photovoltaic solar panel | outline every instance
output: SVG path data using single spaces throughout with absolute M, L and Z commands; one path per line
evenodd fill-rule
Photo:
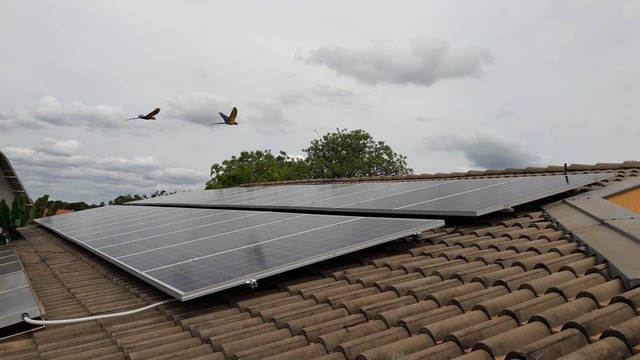
M 608 174 L 582 174 L 497 178 L 462 179 L 401 182 L 376 182 L 341 184 L 305 185 L 291 185 L 264 187 L 232 188 L 228 189 L 195 191 L 128 203 L 132 205 L 154 205 L 257 210 L 270 210 L 331 213 L 337 211 L 354 215 L 373 214 L 420 216 L 462 216 L 477 217 L 568 191 L 610 177 Z
M 22 315 L 26 313 L 32 318 L 40 318 L 44 313 L 32 289 L 29 281 L 25 273 L 21 262 L 14 250 L 0 250 L 0 339 L 3 338 L 16 335 L 21 332 L 33 330 L 33 328 L 22 326 L 23 322 Z
M 347 216 L 315 215 L 294 213 L 204 209 L 173 208 L 145 206 L 108 206 L 73 213 L 37 219 L 38 223 L 82 246 L 154 286 L 183 301 L 246 283 L 250 283 L 262 278 L 423 231 L 445 225 L 442 220 L 374 218 Z

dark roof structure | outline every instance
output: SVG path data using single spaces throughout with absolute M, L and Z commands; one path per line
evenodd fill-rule
M 4 198 L 7 203 L 11 204 L 14 197 L 20 194 L 25 195 L 26 205 L 29 206 L 33 206 L 32 201 L 14 169 L 9 160 L 5 155 L 5 154 L 0 151 L 0 198 Z
M 399 240 L 266 279 L 256 291 L 242 286 L 187 302 L 174 302 L 130 316 L 68 325 L 54 325 L 0 342 L 0 357 L 4 359 L 271 359 L 609 359 L 640 359 L 640 290 L 637 286 L 637 260 L 640 256 L 638 214 L 607 201 L 607 197 L 633 190 L 639 185 L 640 161 L 617 164 L 570 165 L 568 173 L 613 173 L 608 179 L 580 188 L 563 196 L 523 205 L 511 213 L 503 212 L 426 231 L 420 240 Z M 22 228 L 25 239 L 7 245 L 17 252 L 48 319 L 62 319 L 134 309 L 169 298 L 169 296 L 40 226 Z M 533 176 L 564 173 L 564 166 L 386 178 L 377 180 L 418 181 L 439 178 Z M 343 179 L 339 181 L 370 181 L 375 179 Z M 324 183 L 328 180 L 303 183 Z

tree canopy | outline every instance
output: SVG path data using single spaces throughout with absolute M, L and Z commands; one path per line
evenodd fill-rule
M 312 140 L 310 146 L 302 151 L 308 154 L 305 160 L 308 167 L 308 174 L 310 178 L 330 178 L 361 177 L 411 174 L 413 170 L 407 167 L 406 156 L 395 153 L 384 141 L 375 141 L 371 135 L 363 130 L 355 130 L 351 131 L 337 129 L 336 132 L 326 134 L 319 139 Z
M 121 205 L 128 202 L 141 200 L 163 196 L 175 194 L 177 192 L 167 192 L 165 189 L 160 191 L 156 191 L 148 196 L 143 194 L 143 195 L 136 194 L 132 195 L 130 194 L 117 196 L 116 198 L 108 202 L 109 205 Z
M 212 164 L 211 169 L 211 178 L 206 185 L 206 189 L 214 189 L 238 186 L 242 184 L 303 179 L 326 178 L 358 177 L 411 174 L 413 170 L 407 167 L 406 157 L 396 153 L 382 141 L 375 141 L 370 134 L 363 130 L 355 130 L 351 131 L 336 129 L 336 132 L 326 134 L 319 139 L 313 140 L 308 148 L 302 149 L 307 155 L 304 160 L 291 157 L 281 150 L 277 156 L 272 154 L 271 150 L 255 151 L 244 151 L 238 156 L 233 156 L 219 164 Z
M 242 151 L 239 157 L 234 156 L 230 159 L 225 160 L 220 164 L 214 164 L 211 168 L 211 174 L 212 178 L 206 183 L 206 189 L 215 189 L 238 186 L 242 184 L 251 183 L 289 180 L 305 178 L 307 173 L 306 166 L 302 160 L 293 158 L 281 151 L 277 156 L 273 155 L 269 149 L 262 151 Z

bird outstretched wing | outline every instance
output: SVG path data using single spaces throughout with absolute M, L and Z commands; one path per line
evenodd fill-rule
M 158 107 L 143 117 L 145 119 L 150 119 L 152 118 L 159 113 L 161 109 Z
M 229 122 L 229 117 L 226 115 L 220 112 L 218 114 L 221 116 L 224 121 L 224 124 L 228 124 Z M 223 124 L 221 123 L 220 123 L 218 124 Z
M 226 121 L 229 125 L 233 125 L 235 124 L 235 120 L 237 116 L 237 108 L 235 107 L 234 106 L 227 120 Z

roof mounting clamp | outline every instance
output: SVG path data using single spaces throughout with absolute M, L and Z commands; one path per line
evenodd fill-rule
M 251 289 L 255 289 L 258 287 L 258 283 L 256 278 L 252 276 L 245 276 L 245 284 L 251 288 Z

